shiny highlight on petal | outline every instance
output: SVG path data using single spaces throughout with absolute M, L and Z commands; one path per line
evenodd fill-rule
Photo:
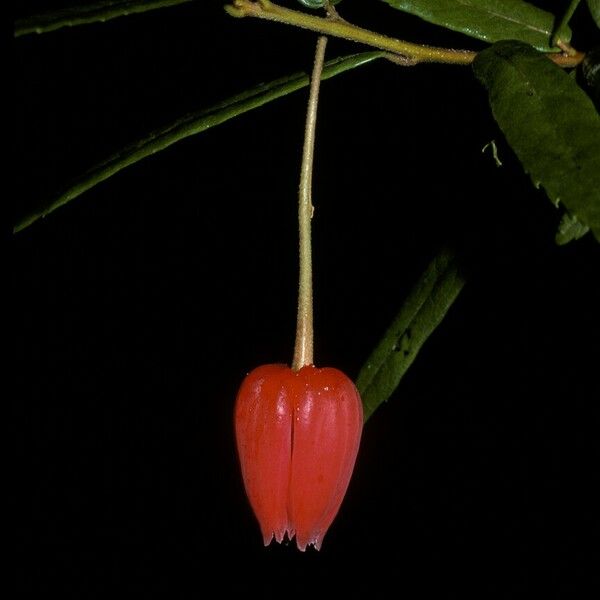
M 295 534 L 298 548 L 303 551 L 311 544 L 318 550 L 343 501 L 352 473 L 360 441 L 363 420 L 362 405 L 358 392 L 350 379 L 337 369 L 306 366 L 296 372 L 284 365 L 259 366 L 245 378 L 238 393 L 235 410 L 236 437 L 243 478 L 248 498 L 261 527 L 265 546 L 273 540 L 282 542 L 286 533 L 290 540 Z

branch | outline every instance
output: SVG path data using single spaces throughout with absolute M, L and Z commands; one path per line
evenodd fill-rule
M 233 0 L 233 5 L 228 5 L 224 8 L 231 16 L 238 17 L 250 16 L 286 24 L 310 30 L 318 33 L 341 38 L 365 44 L 405 58 L 409 64 L 428 62 L 467 65 L 473 62 L 477 52 L 466 50 L 456 50 L 416 44 L 386 36 L 351 24 L 344 20 L 337 18 L 324 18 L 282 7 L 268 0 Z M 561 67 L 573 67 L 583 60 L 585 54 L 575 51 L 573 55 L 557 54 L 549 55 L 549 58 Z

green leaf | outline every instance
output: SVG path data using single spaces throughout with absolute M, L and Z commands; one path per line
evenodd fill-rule
M 107 0 L 107 1 L 72 7 L 15 20 L 14 36 L 18 37 L 34 33 L 45 33 L 69 26 L 74 26 L 102 22 L 119 17 L 176 5 L 193 1 L 191 0 Z
M 528 45 L 517 41 L 503 41 L 479 53 L 473 65 L 476 76 L 488 90 L 490 104 L 495 118 L 517 156 L 537 187 L 542 185 L 555 206 L 562 202 L 566 208 L 581 224 L 590 228 L 600 241 L 600 119 L 591 100 L 567 73 Z
M 586 0 L 591 14 L 598 28 L 600 28 L 600 0 Z
M 383 0 L 395 8 L 418 16 L 427 21 L 491 43 L 507 39 L 519 40 L 530 44 L 541 51 L 559 51 L 551 46 L 551 37 L 553 32 L 555 19 L 554 15 L 521 0 Z M 567 42 L 571 39 L 571 30 L 566 26 L 563 40 Z
M 581 223 L 567 211 L 564 213 L 555 236 L 555 240 L 558 245 L 564 245 L 572 241 L 580 238 L 588 232 L 589 228 Z
M 365 422 L 384 401 L 389 398 L 416 357 L 420 349 L 429 336 L 442 321 L 448 310 L 459 294 L 464 284 L 464 278 L 459 274 L 453 254 L 445 249 L 433 260 L 409 295 L 395 319 L 371 355 L 363 366 L 357 378 L 357 386 L 363 402 Z
M 46 201 L 34 210 L 18 218 L 14 229 L 15 233 L 29 226 L 38 219 L 47 215 L 123 169 L 176 143 L 190 136 L 200 133 L 265 104 L 307 86 L 309 82 L 309 76 L 305 73 L 296 73 L 289 76 L 263 84 L 230 98 L 202 111 L 190 114 L 162 129 L 153 132 L 144 138 L 124 148 L 92 168 L 75 180 L 59 195 Z M 368 63 L 384 55 L 383 52 L 376 51 L 350 55 L 330 60 L 325 64 L 321 79 L 327 79 L 349 70 Z

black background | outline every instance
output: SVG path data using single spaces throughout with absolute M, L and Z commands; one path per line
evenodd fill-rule
M 299 553 L 292 545 L 264 548 L 239 476 L 232 429 L 232 406 L 244 373 L 263 363 L 290 361 L 293 346 L 297 263 L 296 195 L 307 92 L 301 91 L 179 144 L 122 172 L 11 239 L 16 297 L 17 358 L 23 369 L 16 384 L 17 415 L 24 428 L 18 446 L 26 512 L 19 524 L 19 550 L 26 559 L 17 575 L 20 591 L 60 591 L 67 597 L 87 598 L 115 592 L 190 598 L 203 595 L 214 584 L 219 592 L 306 593 L 380 592 L 389 586 L 394 595 L 454 598 L 472 590 L 484 597 L 519 597 L 543 588 L 547 597 L 577 597 L 593 579 L 597 559 L 598 483 L 598 246 L 591 236 L 559 249 L 552 240 L 560 216 L 542 192 L 534 189 L 494 125 L 484 92 L 467 67 L 431 65 L 403 68 L 381 61 L 326 81 L 322 86 L 314 186 L 316 361 L 355 375 L 423 269 L 443 244 L 457 248 L 468 284 L 440 328 L 431 337 L 392 398 L 368 421 L 351 488 L 320 552 Z M 276 24 L 228 18 L 217 0 L 16 40 L 16 210 L 18 214 L 124 144 L 179 117 L 264 81 L 311 67 L 315 35 Z M 425 24 L 377 2 L 346 0 L 339 8 L 348 20 L 406 39 L 453 47 L 482 48 L 482 43 Z M 592 34 L 583 5 L 576 16 L 574 45 L 585 50 Z M 330 40 L 329 57 L 357 50 L 350 42 Z M 481 148 L 493 138 L 498 143 L 502 169 Z M 21 2 L 23 16 L 60 3 Z

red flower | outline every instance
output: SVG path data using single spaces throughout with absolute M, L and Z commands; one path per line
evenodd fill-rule
M 296 372 L 284 365 L 275 364 L 258 367 L 245 378 L 238 393 L 235 410 L 235 427 L 238 450 L 246 492 L 261 528 L 266 546 L 274 539 L 280 543 L 287 532 L 289 540 L 295 535 L 298 548 L 303 552 L 310 543 L 319 550 L 324 536 L 338 511 L 350 481 L 360 441 L 363 421 L 362 406 L 358 392 L 350 379 L 337 369 L 305 366 Z

